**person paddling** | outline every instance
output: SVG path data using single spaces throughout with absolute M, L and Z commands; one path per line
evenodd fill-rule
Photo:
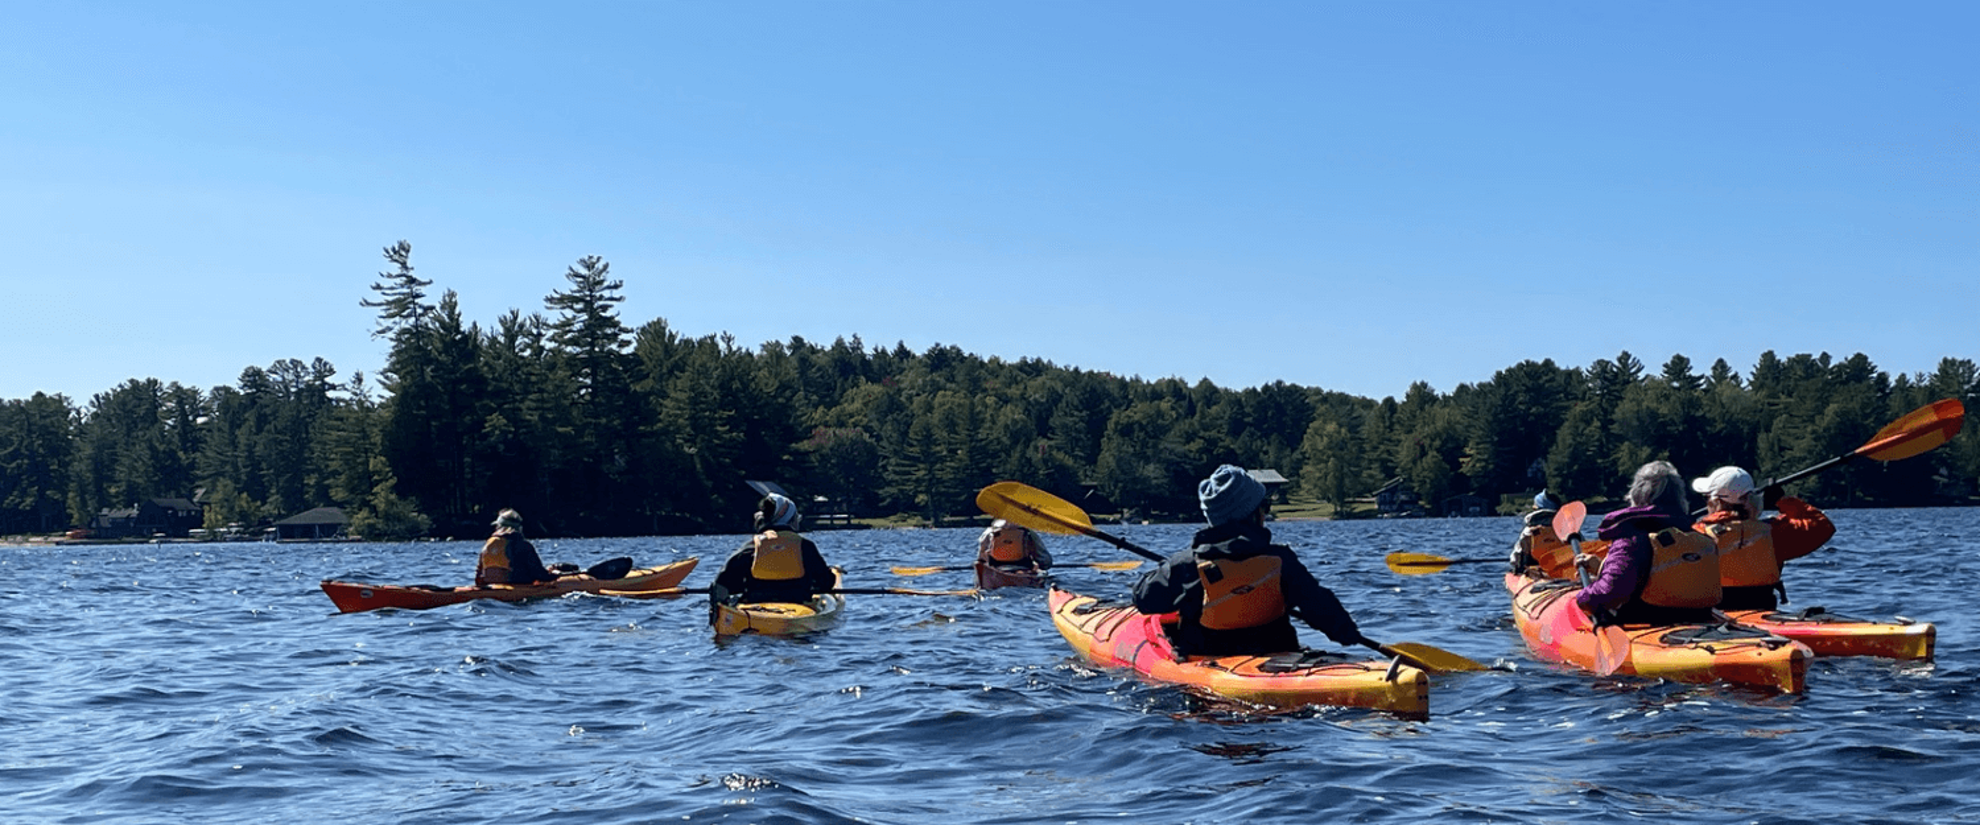
M 1190 548 L 1171 555 L 1135 585 L 1133 607 L 1145 614 L 1179 613 L 1181 621 L 1172 635 L 1181 653 L 1198 656 L 1263 655 L 1300 650 L 1301 645 L 1289 617 L 1295 616 L 1343 646 L 1371 645 L 1335 595 L 1319 583 L 1289 547 L 1274 543 L 1265 521 L 1271 509 L 1264 486 L 1239 467 L 1224 464 L 1198 485 L 1199 500 L 1209 527 L 1196 532 Z
M 1612 615 L 1617 623 L 1673 624 L 1715 621 L 1713 611 L 1721 597 L 1718 551 L 1711 538 L 1688 528 L 1691 522 L 1682 479 L 1675 467 L 1666 461 L 1655 461 L 1642 465 L 1634 475 L 1626 498 L 1629 506 L 1606 515 L 1597 529 L 1597 537 L 1611 541 L 1591 582 L 1576 597 L 1576 603 L 1593 615 Z M 1595 569 L 1596 557 L 1584 553 L 1574 558 L 1577 566 Z
M 1533 499 L 1534 510 L 1524 515 L 1522 532 L 1514 547 L 1511 559 L 1511 571 L 1518 573 L 1537 565 L 1548 577 L 1562 578 L 1572 576 L 1572 561 L 1574 553 L 1570 545 L 1560 539 L 1553 529 L 1552 521 L 1560 505 L 1544 490 Z
M 800 603 L 834 588 L 837 578 L 813 542 L 798 533 L 801 518 L 794 502 L 782 495 L 770 493 L 761 500 L 753 517 L 753 535 L 750 542 L 730 556 L 710 588 L 711 604 L 728 604 L 778 602 Z
M 1037 533 L 1024 527 L 1012 524 L 1001 518 L 993 521 L 979 537 L 977 560 L 1002 569 L 1026 571 L 1050 569 L 1054 562 Z
M 1765 489 L 1758 503 L 1754 498 L 1755 485 L 1752 476 L 1741 467 L 1726 466 L 1692 482 L 1694 491 L 1707 495 L 1707 513 L 1693 527 L 1714 538 L 1720 555 L 1720 573 L 1723 593 L 1719 606 L 1721 610 L 1772 610 L 1787 599 L 1781 574 L 1783 562 L 1806 556 L 1823 546 L 1835 534 L 1835 526 L 1822 511 L 1797 498 L 1781 495 L 1778 486 Z M 1760 519 L 1760 508 L 1777 509 L 1778 517 Z
M 502 509 L 493 523 L 494 532 L 484 545 L 479 555 L 475 580 L 476 585 L 503 584 L 531 584 L 553 580 L 558 577 L 545 567 L 533 545 L 523 536 L 523 518 L 515 509 Z

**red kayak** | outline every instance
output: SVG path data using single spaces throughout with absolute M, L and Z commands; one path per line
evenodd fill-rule
M 974 566 L 977 588 L 981 590 L 987 590 L 1008 587 L 1022 587 L 1041 588 L 1045 586 L 1047 581 L 1047 572 L 1033 565 L 1021 567 L 993 564 L 979 559 Z
M 341 612 L 358 612 L 384 608 L 427 609 L 482 599 L 509 601 L 559 596 L 570 592 L 629 591 L 648 591 L 678 586 L 696 566 L 699 557 L 690 558 L 655 567 L 633 570 L 623 578 L 601 579 L 583 574 L 565 576 L 550 582 L 528 585 L 501 585 L 442 587 L 431 585 L 384 585 L 325 580 L 320 585 Z

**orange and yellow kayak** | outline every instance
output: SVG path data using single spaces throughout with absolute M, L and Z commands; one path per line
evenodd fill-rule
M 321 581 L 321 587 L 341 612 L 358 612 L 384 608 L 427 609 L 482 599 L 509 601 L 559 596 L 570 592 L 645 591 L 678 586 L 696 566 L 699 557 L 690 558 L 655 567 L 632 570 L 623 578 L 601 579 L 582 574 L 561 577 L 550 582 L 527 585 L 496 585 L 449 587 L 429 585 L 381 585 L 329 580 Z
M 1429 684 L 1426 672 L 1397 661 L 1372 660 L 1310 650 L 1258 656 L 1179 657 L 1162 624 L 1176 616 L 1143 614 L 1128 606 L 1102 602 L 1054 587 L 1048 592 L 1048 604 L 1056 627 L 1081 657 L 1098 666 L 1131 669 L 1147 678 L 1202 693 L 1273 707 L 1324 705 L 1370 708 L 1414 716 L 1428 716 Z
M 1617 673 L 1689 683 L 1730 682 L 1790 693 L 1804 692 L 1807 663 L 1814 653 L 1794 640 L 1738 624 L 1655 625 L 1622 624 L 1628 647 Z M 1514 620 L 1531 651 L 1540 658 L 1595 672 L 1599 656 L 1597 635 L 1586 612 L 1572 602 L 1581 585 L 1569 580 L 1531 577 L 1522 573 L 1506 573 L 1505 584 L 1512 596 Z
M 976 585 L 979 590 L 987 590 L 1008 587 L 1028 587 L 1041 588 L 1045 586 L 1047 581 L 1047 572 L 1036 567 L 1017 568 L 995 565 L 979 559 L 974 566 Z
M 1888 623 L 1830 613 L 1820 607 L 1801 611 L 1755 610 L 1724 611 L 1731 621 L 1792 639 L 1807 646 L 1818 656 L 1863 656 L 1910 660 L 1930 659 L 1934 654 L 1936 631 L 1934 624 L 1900 619 Z

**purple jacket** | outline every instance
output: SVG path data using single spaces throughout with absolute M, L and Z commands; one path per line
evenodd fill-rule
M 1577 605 L 1592 612 L 1597 609 L 1614 612 L 1630 602 L 1642 588 L 1653 557 L 1648 534 L 1668 527 L 1688 527 L 1692 521 L 1688 514 L 1673 515 L 1649 505 L 1624 508 L 1607 514 L 1598 526 L 1597 537 L 1611 541 L 1609 549 L 1598 574 L 1576 598 Z

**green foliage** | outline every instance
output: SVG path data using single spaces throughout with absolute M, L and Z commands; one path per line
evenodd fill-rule
M 392 343 L 375 392 L 360 373 L 340 385 L 330 363 L 289 359 L 243 370 L 236 384 L 203 391 L 148 379 L 125 382 L 77 409 L 60 396 L 0 402 L 0 532 L 58 529 L 153 496 L 201 497 L 209 527 L 255 526 L 317 506 L 340 505 L 353 514 L 353 532 L 373 538 L 476 532 L 499 507 L 520 507 L 555 535 L 743 530 L 756 496 L 745 481 L 777 481 L 805 501 L 866 518 L 906 515 L 923 524 L 975 517 L 974 491 L 997 480 L 1022 480 L 1079 503 L 1194 520 L 1196 482 L 1221 462 L 1279 471 L 1328 513 L 1367 509 L 1371 492 L 1398 478 L 1434 513 L 1454 494 L 1527 497 L 1543 486 L 1568 499 L 1615 497 L 1639 462 L 1667 456 L 1689 475 L 1736 463 L 1762 477 L 1785 474 L 1857 447 L 1886 422 L 1940 397 L 1977 400 L 1980 372 L 1971 359 L 1947 358 L 1930 374 L 1888 376 L 1862 355 L 1763 354 L 1744 378 L 1720 358 L 1702 375 L 1680 354 L 1653 372 L 1627 351 L 1580 368 L 1526 360 L 1446 394 L 1418 381 L 1400 398 L 1368 399 L 1280 382 L 1233 391 L 1204 381 L 1126 378 L 1038 361 L 978 357 L 952 345 L 869 347 L 856 336 L 821 345 L 796 337 L 747 349 L 725 334 L 685 337 L 659 318 L 630 329 L 616 315 L 623 285 L 600 257 L 579 258 L 538 315 L 509 310 L 486 329 L 463 318 L 453 290 L 427 304 L 428 281 L 413 277 L 409 243 L 386 247 L 375 332 Z M 1968 434 L 1927 455 L 1895 463 L 1857 462 L 1806 480 L 1793 492 L 1825 504 L 1884 505 L 1971 501 L 1980 473 L 1980 441 Z
M 379 480 L 365 504 L 350 515 L 349 531 L 353 534 L 370 540 L 381 541 L 407 540 L 424 536 L 432 526 L 431 519 L 419 512 L 414 505 L 394 492 L 396 481 L 383 459 L 374 459 L 371 471 Z

